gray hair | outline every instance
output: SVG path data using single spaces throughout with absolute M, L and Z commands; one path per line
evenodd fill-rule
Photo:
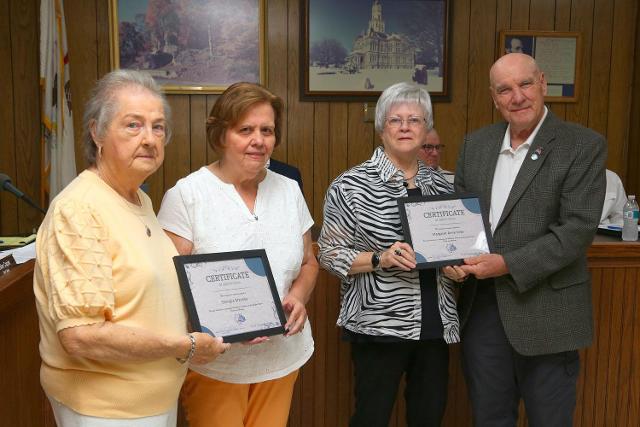
M 160 88 L 150 75 L 137 71 L 120 69 L 112 71 L 101 78 L 94 87 L 86 104 L 82 123 L 83 135 L 82 139 L 84 147 L 85 160 L 92 166 L 96 164 L 97 146 L 91 134 L 91 127 L 95 124 L 96 135 L 101 139 L 104 135 L 119 107 L 116 94 L 122 89 L 137 88 L 146 90 L 161 100 L 163 106 L 165 119 L 165 146 L 171 139 L 171 110 L 167 101 Z
M 427 130 L 433 129 L 433 119 L 432 106 L 429 93 L 426 89 L 416 84 L 405 82 L 401 82 L 393 85 L 384 90 L 377 101 L 375 116 L 375 130 L 379 133 L 383 132 L 386 118 L 389 111 L 394 105 L 404 103 L 411 103 L 418 104 L 422 109 L 424 114 Z

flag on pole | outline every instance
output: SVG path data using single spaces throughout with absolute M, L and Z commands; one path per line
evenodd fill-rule
M 70 82 L 68 53 L 63 4 L 63 0 L 41 0 L 40 15 L 41 28 L 40 35 L 40 68 L 42 136 L 41 145 L 42 154 L 41 183 L 42 193 L 41 202 L 46 205 L 76 176 L 73 123 L 71 104 Z

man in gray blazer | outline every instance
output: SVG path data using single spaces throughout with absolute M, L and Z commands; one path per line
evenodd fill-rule
M 467 274 L 470 278 L 462 285 L 461 310 L 464 327 L 462 337 L 464 369 L 476 426 L 515 426 L 520 398 L 524 399 L 530 426 L 571 426 L 576 399 L 576 381 L 580 370 L 577 349 L 590 345 L 592 338 L 591 286 L 586 254 L 597 228 L 605 194 L 606 141 L 601 135 L 578 125 L 561 121 L 543 105 L 547 87 L 544 75 L 532 57 L 514 52 L 502 57 L 492 66 L 490 73 L 490 89 L 493 102 L 506 121 L 475 131 L 466 137 L 457 165 L 455 183 L 456 191 L 479 194 L 490 222 L 496 253 L 465 259 L 465 265 L 456 269 L 461 279 Z

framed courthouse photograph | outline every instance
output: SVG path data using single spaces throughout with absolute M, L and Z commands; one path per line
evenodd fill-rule
M 174 257 L 174 263 L 192 327 L 195 331 L 208 333 L 214 336 L 223 337 L 225 342 L 237 342 L 250 340 L 257 337 L 281 334 L 285 332 L 286 319 L 265 250 L 249 250 L 232 252 L 178 256 Z
M 426 87 L 434 101 L 448 99 L 449 12 L 450 0 L 301 0 L 301 48 L 300 63 L 301 100 L 375 101 L 385 88 L 402 81 L 414 82 Z
M 266 82 L 266 0 L 204 0 L 185 2 L 161 0 L 109 0 L 111 65 L 113 69 L 119 68 L 139 70 L 151 74 L 167 93 L 220 93 L 231 84 L 238 81 L 261 83 Z
M 579 32 L 538 31 L 519 30 L 504 30 L 500 32 L 498 52 L 500 56 L 509 53 L 524 53 L 534 57 L 545 75 L 548 91 L 545 102 L 577 102 L 579 94 L 579 78 L 581 59 L 581 40 Z

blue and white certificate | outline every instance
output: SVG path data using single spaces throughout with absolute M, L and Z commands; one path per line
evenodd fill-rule
M 398 199 L 399 209 L 404 232 L 405 241 L 412 246 L 416 255 L 417 269 L 432 268 L 447 265 L 461 264 L 465 258 L 491 252 L 493 247 L 488 221 L 483 215 L 479 198 L 474 195 L 449 194 L 445 195 L 410 197 Z
M 174 263 L 176 267 L 180 284 L 187 306 L 193 330 L 223 337 L 225 342 L 245 341 L 256 337 L 280 334 L 284 333 L 285 316 L 270 268 L 265 250 L 252 250 L 233 252 L 179 256 L 174 257 Z

